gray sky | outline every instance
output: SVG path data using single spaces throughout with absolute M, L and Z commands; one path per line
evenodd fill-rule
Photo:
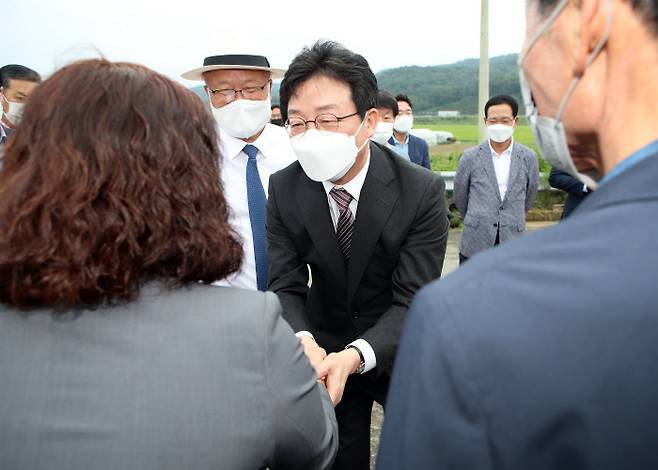
M 3 39 L 0 48 L 0 64 L 17 63 L 28 66 L 47 76 L 59 67 L 77 59 L 98 56 L 96 49 L 110 60 L 124 60 L 143 64 L 188 85 L 194 84 L 179 78 L 180 73 L 200 65 L 205 56 L 226 53 L 252 53 L 266 55 L 273 66 L 285 68 L 299 50 L 320 38 L 335 40 L 366 57 L 374 71 L 406 65 L 433 65 L 449 63 L 479 55 L 480 0 L 404 0 L 395 2 L 360 0 L 269 1 L 257 0 L 234 2 L 191 0 L 187 2 L 164 0 L 0 0 L 0 29 Z M 524 0 L 490 0 L 490 56 L 519 52 L 525 29 Z

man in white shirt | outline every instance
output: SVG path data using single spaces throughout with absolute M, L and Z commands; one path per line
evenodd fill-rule
M 283 77 L 284 70 L 271 68 L 268 60 L 264 56 L 250 55 L 219 55 L 205 58 L 203 66 L 184 73 L 182 77 L 186 79 L 204 81 L 212 112 L 218 124 L 222 163 L 221 168 L 222 181 L 231 213 L 231 223 L 242 238 L 244 254 L 242 269 L 232 277 L 220 281 L 216 284 L 265 291 L 267 286 L 268 261 L 267 257 L 266 214 L 267 195 L 270 175 L 292 163 L 296 158 L 289 141 L 289 136 L 283 128 L 270 124 L 272 80 Z
M 526 212 L 534 205 L 539 183 L 539 177 L 537 157 L 533 151 L 512 139 L 518 111 L 518 104 L 512 97 L 505 95 L 493 96 L 486 104 L 484 119 L 487 126 L 488 139 L 485 143 L 465 151 L 460 161 L 455 177 L 453 199 L 464 220 L 464 230 L 460 245 L 460 263 L 483 250 L 499 244 L 524 231 Z

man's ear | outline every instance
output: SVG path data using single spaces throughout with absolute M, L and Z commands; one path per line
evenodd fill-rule
M 367 113 L 364 127 L 366 128 L 367 136 L 371 137 L 375 132 L 379 118 L 379 113 L 377 108 L 371 108 Z
M 609 16 L 612 12 L 613 5 L 611 0 L 581 0 L 575 8 L 577 9 L 579 16 L 578 46 L 575 55 L 574 76 L 579 77 L 583 75 L 588 64 L 588 61 L 606 32 L 606 28 Z

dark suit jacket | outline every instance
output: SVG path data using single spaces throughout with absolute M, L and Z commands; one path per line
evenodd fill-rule
M 410 134 L 408 135 L 409 157 L 412 162 L 431 170 L 431 161 L 430 161 L 428 145 L 423 139 Z M 395 141 L 393 136 L 388 141 L 389 144 L 394 145 Z
M 199 285 L 170 290 L 154 284 L 143 288 L 136 301 L 110 307 L 72 309 L 57 316 L 49 309 L 22 312 L 0 304 L 0 469 L 61 470 L 180 470 L 286 468 L 327 468 L 338 449 L 337 425 L 333 407 L 324 386 L 319 385 L 299 342 L 280 314 L 281 308 L 276 296 L 247 290 Z
M 418 294 L 410 311 L 392 381 L 377 469 L 418 468 L 464 469 L 658 469 L 658 184 L 658 154 L 652 155 L 601 186 L 579 206 L 578 215 L 546 230 L 535 232 L 478 256 L 439 283 L 433 283 Z
M 358 338 L 367 340 L 376 354 L 378 373 L 390 371 L 398 343 L 402 324 L 412 297 L 421 286 L 440 276 L 447 242 L 448 222 L 444 192 L 445 185 L 441 177 L 401 158 L 390 149 L 371 143 L 370 165 L 359 200 L 352 241 L 351 258 L 347 268 L 337 242 L 329 210 L 328 198 L 322 184 L 310 180 L 297 162 L 271 176 L 269 188 L 268 213 L 269 266 L 269 289 L 277 293 L 283 305 L 284 315 L 295 331 L 306 330 L 312 332 L 318 343 L 329 351 L 340 351 L 350 342 Z M 312 283 L 309 288 L 308 265 L 311 271 Z
M 563 219 L 569 216 L 575 209 L 591 192 L 584 192 L 584 184 L 577 178 L 566 172 L 553 168 L 550 173 L 549 179 L 549 183 L 551 187 L 562 190 L 568 193 L 565 203 L 562 216 Z

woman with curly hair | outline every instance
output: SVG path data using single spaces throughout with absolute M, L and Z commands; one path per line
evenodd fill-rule
M 228 212 L 219 177 L 217 136 L 212 118 L 194 93 L 143 66 L 92 59 L 62 68 L 37 89 L 25 109 L 23 119 L 8 142 L 0 175 L 0 469 L 190 469 L 323 468 L 330 464 L 337 446 L 335 415 L 327 394 L 319 385 L 297 339 L 282 318 L 276 295 L 207 285 L 239 270 L 242 253 L 240 242 L 228 222 Z

